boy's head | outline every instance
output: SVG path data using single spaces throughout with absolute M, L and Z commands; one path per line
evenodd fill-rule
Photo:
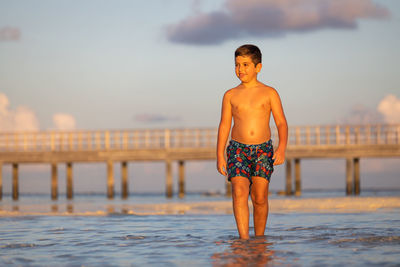
M 260 50 L 257 46 L 250 44 L 245 44 L 236 49 L 235 54 L 235 59 L 239 56 L 245 56 L 250 57 L 255 66 L 257 66 L 257 64 L 261 63 L 262 59 L 262 55 Z

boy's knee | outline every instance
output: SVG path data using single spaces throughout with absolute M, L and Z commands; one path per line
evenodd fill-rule
M 253 191 L 251 195 L 252 201 L 254 206 L 263 206 L 267 205 L 268 200 L 266 196 L 264 195 L 266 194 L 261 194 L 253 193 Z
M 253 199 L 253 205 L 258 207 L 258 206 L 262 207 L 260 206 L 266 206 L 267 204 L 267 200 L 263 198 L 255 198 L 257 199 Z

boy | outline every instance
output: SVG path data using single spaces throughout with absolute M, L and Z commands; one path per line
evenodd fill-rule
M 262 67 L 261 60 L 261 51 L 255 45 L 242 45 L 235 52 L 235 73 L 241 82 L 238 86 L 227 91 L 224 95 L 222 105 L 221 119 L 218 130 L 217 153 L 217 169 L 223 175 L 227 176 L 232 185 L 233 210 L 240 239 L 249 239 L 249 216 L 248 197 L 250 192 L 253 205 L 254 231 L 256 236 L 263 236 L 268 215 L 268 191 L 270 178 L 273 171 L 273 165 L 278 165 L 284 163 L 288 132 L 287 124 L 279 96 L 276 90 L 258 81 L 257 76 Z M 277 149 L 273 152 L 269 123 L 271 111 L 278 130 L 279 142 Z M 224 157 L 225 148 L 231 127 L 232 117 L 234 122 L 231 134 L 231 140 L 227 149 L 227 163 Z

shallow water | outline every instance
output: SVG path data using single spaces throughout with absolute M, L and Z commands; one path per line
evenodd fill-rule
M 0 218 L 0 266 L 139 266 L 146 265 L 169 266 L 225 266 L 245 263 L 251 266 L 279 265 L 288 266 L 343 266 L 397 266 L 400 262 L 400 216 L 398 212 L 376 212 L 374 213 L 340 213 L 330 214 L 298 213 L 270 214 L 265 238 L 252 238 L 247 241 L 238 240 L 233 215 L 157 215 L 143 216 L 120 214 L 104 216 L 36 216 L 4 217 Z

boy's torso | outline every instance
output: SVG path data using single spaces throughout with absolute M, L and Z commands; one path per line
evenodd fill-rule
M 271 111 L 270 98 L 271 91 L 275 89 L 260 83 L 257 87 L 249 88 L 244 88 L 242 85 L 232 89 L 230 101 L 233 119 L 234 119 L 234 124 L 231 135 L 232 139 L 241 143 L 248 144 L 260 144 L 268 141 L 271 137 L 269 123 Z

